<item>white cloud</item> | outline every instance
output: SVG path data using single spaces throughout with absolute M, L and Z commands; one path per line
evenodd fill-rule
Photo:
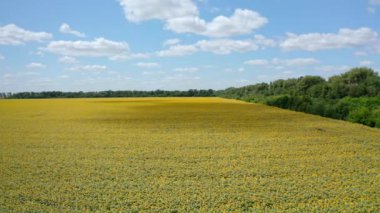
M 57 77 L 61 79 L 67 79 L 71 77 L 68 75 L 61 75 Z
M 199 16 L 199 11 L 194 1 L 190 0 L 147 0 L 143 1 L 139 0 L 119 0 L 121 6 L 123 7 L 126 19 L 132 22 L 138 22 L 155 19 L 164 21 L 166 29 L 179 33 L 191 33 L 213 37 L 227 37 L 237 35 L 249 34 L 254 30 L 263 26 L 268 22 L 267 18 L 262 16 L 257 12 L 246 9 L 236 9 L 233 15 L 229 17 L 223 16 L 218 16 L 209 22 L 207 22 Z
M 225 72 L 230 73 L 240 73 L 245 72 L 245 68 L 244 67 L 240 67 L 238 68 L 228 68 L 224 69 Z
M 380 0 L 371 0 L 368 2 L 372 5 L 379 5 L 380 4 Z
M 380 42 L 372 47 L 373 49 L 376 53 L 380 54 Z
M 199 71 L 199 68 L 195 67 L 183 67 L 181 68 L 175 68 L 174 70 L 175 72 L 184 73 L 194 73 Z
M 46 65 L 41 63 L 33 62 L 31 63 L 30 63 L 27 65 L 26 66 L 27 68 L 32 69 L 41 69 L 46 68 Z
M 265 36 L 261 35 L 255 35 L 254 38 L 254 42 L 258 45 L 259 45 L 264 49 L 266 47 L 274 47 L 276 46 L 276 42 L 274 40 L 266 38 Z
M 304 58 L 286 59 L 282 59 L 274 58 L 271 60 L 261 59 L 257 59 L 251 60 L 244 62 L 244 63 L 248 65 L 267 66 L 274 66 L 275 68 L 279 68 L 293 66 L 303 66 L 314 65 L 320 63 L 319 61 L 313 58 Z
M 354 55 L 359 56 L 367 56 L 368 54 L 368 52 L 364 51 L 356 51 L 354 54 Z
M 166 40 L 163 44 L 163 46 L 169 46 L 178 45 L 176 44 L 180 43 L 181 40 L 179 39 L 173 38 L 175 39 L 170 39 Z
M 135 59 L 148 58 L 152 56 L 152 54 L 150 53 L 130 53 L 132 54 L 116 55 L 108 58 L 113 61 L 122 61 L 131 59 Z
M 60 26 L 59 31 L 62 33 L 70 34 L 74 35 L 78 37 L 85 37 L 85 34 L 78 31 L 72 29 L 67 23 L 64 23 Z
M 321 66 L 316 68 L 317 71 L 325 72 L 330 73 L 341 73 L 349 70 L 351 67 L 344 65 L 339 66 L 333 65 L 329 65 L 325 66 Z
M 217 13 L 221 11 L 221 8 L 215 7 L 213 7 L 208 10 L 212 13 Z
M 175 75 L 164 77 L 166 78 L 162 79 L 163 82 L 167 81 L 170 82 L 174 81 L 178 83 L 179 82 L 188 83 L 188 82 L 192 83 L 192 81 L 196 81 L 202 79 L 198 76 L 188 76 L 181 74 L 175 74 Z
M 161 66 L 159 65 L 161 64 L 149 62 L 140 62 L 136 63 L 136 66 L 143 68 L 148 68 L 148 69 L 152 68 L 156 68 Z
M 195 16 L 199 14 L 198 10 L 195 4 L 192 0 L 143 0 L 145 1 L 137 0 L 119 0 L 121 6 L 123 7 L 126 19 L 132 22 L 139 22 L 154 19 L 162 20 L 166 20 L 180 17 Z
M 233 52 L 240 52 L 240 53 L 253 51 L 258 50 L 259 46 L 255 44 L 255 42 L 251 40 L 237 40 L 223 39 L 220 39 L 216 40 L 202 40 L 197 42 L 196 45 L 200 50 L 217 54 L 229 54 Z
M 273 59 L 272 60 L 272 64 L 276 65 L 289 66 L 303 66 L 314 65 L 320 63 L 319 61 L 313 58 L 304 58 L 286 59 L 283 60 L 275 58 Z
M 198 41 L 195 45 L 201 50 L 207 52 L 211 52 L 217 54 L 229 54 L 233 52 L 237 52 L 241 53 L 255 51 L 259 49 L 260 48 L 264 48 L 267 46 L 274 46 L 275 42 L 272 40 L 268 39 L 261 35 L 256 35 L 253 39 L 239 40 L 227 39 L 205 40 Z
M 245 9 L 236 9 L 234 13 L 231 17 L 219 16 L 215 17 L 211 22 L 207 22 L 199 17 L 197 16 L 185 16 L 171 19 L 167 20 L 165 28 L 173 31 L 179 33 L 192 33 L 206 36 L 215 37 L 228 37 L 238 35 L 248 34 L 252 32 L 252 30 L 260 28 L 268 22 L 268 20 L 257 12 Z
M 252 59 L 254 60 L 249 60 L 244 62 L 244 64 L 251 65 L 258 65 L 260 66 L 269 65 L 270 62 L 268 60 L 264 59 Z
M 4 26 L 0 26 L 0 45 L 18 45 L 26 43 L 24 42 L 29 42 L 33 41 L 40 42 L 51 39 L 52 35 L 50 33 L 42 32 L 34 32 L 23 29 L 13 24 L 9 24 Z
M 35 55 L 40 57 L 44 57 L 45 55 L 46 54 L 42 51 L 39 50 L 35 51 L 30 51 L 29 54 L 31 55 Z
M 186 16 L 182 17 L 175 18 L 168 20 L 165 26 L 166 29 L 171 30 L 178 33 L 186 33 L 205 34 L 207 30 L 207 25 L 206 21 L 197 16 Z
M 50 78 L 42 77 L 43 78 L 32 79 L 28 81 L 28 85 L 29 84 L 33 86 L 41 87 L 48 86 L 52 85 L 54 82 Z
M 3 78 L 7 80 L 11 80 L 10 79 L 14 78 L 14 75 L 10 74 L 11 73 L 7 73 L 3 75 Z
M 349 29 L 344 28 L 339 30 L 337 34 L 325 33 L 326 34 L 316 33 L 304 34 L 298 35 L 290 33 L 287 34 L 287 37 L 280 45 L 281 48 L 288 51 L 295 50 L 299 50 L 314 51 L 330 49 L 347 48 L 357 48 L 366 47 L 375 44 L 379 44 L 378 33 L 369 28 Z
M 1 53 L 0 56 L 0 61 L 5 59 L 5 58 Z
M 110 57 L 108 58 L 127 56 L 129 55 L 129 47 L 128 43 L 124 42 L 120 42 L 108 40 L 103 38 L 98 38 L 92 41 L 80 41 L 82 40 L 76 41 L 54 41 L 50 42 L 44 50 L 50 52 L 60 55 L 69 56 L 77 56 L 98 57 Z
M 150 53 L 132 53 L 130 56 L 130 58 L 134 59 L 139 58 L 148 58 L 152 56 L 152 54 Z
M 73 64 L 78 62 L 76 58 L 68 56 L 64 56 L 62 57 L 61 57 L 58 59 L 59 63 L 66 64 Z
M 169 47 L 168 49 L 157 52 L 156 55 L 161 57 L 176 56 L 180 56 L 192 54 L 200 51 L 223 55 L 232 53 L 237 52 L 242 53 L 246 52 L 255 51 L 266 46 L 273 46 L 275 45 L 274 41 L 266 38 L 263 36 L 259 35 L 252 39 L 241 40 L 225 39 L 201 40 L 193 44 L 185 45 L 174 45 Z
M 24 74 L 22 75 L 29 76 L 37 76 L 41 75 L 41 73 L 33 71 L 29 71 L 21 74 Z
M 367 7 L 367 11 L 372 14 L 375 14 L 376 12 L 376 8 L 372 7 Z
M 235 80 L 234 82 L 234 86 L 243 86 L 249 84 L 250 81 L 246 79 L 238 79 L 240 80 Z
M 368 60 L 363 60 L 365 61 L 361 61 L 359 62 L 360 66 L 369 66 L 373 64 L 373 62 Z
M 175 46 L 170 46 L 169 49 L 165 50 L 164 50 L 157 52 L 157 55 L 161 57 L 178 56 L 188 55 L 194 53 L 198 51 L 198 49 L 196 46 L 192 45 L 173 45 Z
M 107 66 L 101 65 L 79 65 L 81 66 L 76 66 L 66 69 L 69 71 L 85 71 L 96 72 L 103 71 L 107 70 Z
M 142 74 L 142 75 L 152 77 L 160 77 L 164 75 L 165 73 L 166 75 L 166 72 L 160 71 L 153 71 L 155 72 L 151 71 L 144 71 Z

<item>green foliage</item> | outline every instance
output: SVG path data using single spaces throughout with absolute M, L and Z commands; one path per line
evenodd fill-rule
M 257 102 L 292 110 L 314 114 L 337 119 L 341 119 L 363 124 L 374 127 L 380 127 L 380 111 L 380 76 L 370 68 L 363 67 L 361 68 L 354 68 L 343 74 L 331 77 L 327 81 L 321 77 L 317 76 L 305 76 L 297 79 L 277 80 L 268 84 L 264 83 L 237 88 L 231 88 L 216 92 L 217 96 L 228 98 L 242 99 L 251 102 Z
M 379 109 L 372 110 L 370 118 L 374 124 L 375 127 L 380 128 L 380 109 L 378 108 Z
M 0 94 L 0 98 L 25 99 L 50 98 L 93 98 L 116 97 L 215 97 L 215 91 L 211 89 L 207 90 L 201 90 L 191 89 L 187 91 L 166 91 L 162 90 L 148 91 L 137 91 L 133 90 L 125 91 L 114 91 L 108 90 L 110 91 L 88 92 L 66 92 L 56 91 L 34 92 L 24 92 L 12 94 L 6 94 L 4 93 Z
M 310 89 L 317 86 L 324 86 L 322 85 L 326 82 L 325 81 L 322 77 L 316 76 L 306 76 L 298 79 L 297 84 L 297 89 L 298 93 L 302 94 L 306 94 L 305 95 L 309 93 L 309 89 Z M 315 89 L 316 88 L 312 89 L 315 90 Z
M 332 93 L 330 94 L 332 98 L 342 98 L 348 96 L 352 97 L 371 96 L 376 96 L 380 91 L 380 79 L 377 73 L 372 70 L 373 69 L 362 67 L 364 68 L 354 68 L 348 72 L 345 73 L 339 76 L 330 77 L 329 82 L 332 89 Z
M 373 127 L 380 127 L 380 96 L 376 96 L 378 97 L 369 97 L 353 98 L 347 97 L 341 100 L 340 99 L 340 104 L 346 107 L 345 111 L 347 112 L 347 116 L 346 119 L 352 122 L 359 123 Z
M 369 119 L 371 114 L 371 112 L 368 108 L 364 107 L 361 106 L 361 107 L 356 108 L 349 112 L 348 119 L 348 120 L 353 122 L 360 123 L 368 125 L 372 124 L 371 123 Z

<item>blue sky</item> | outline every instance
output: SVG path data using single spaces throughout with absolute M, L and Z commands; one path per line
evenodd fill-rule
M 380 67 L 380 0 L 322 0 L 316 1 L 294 0 L 147 0 L 36 0 L 32 1 L 16 0 L 2 0 L 0 4 L 0 92 L 41 91 L 51 90 L 74 91 L 122 90 L 189 89 L 221 89 L 233 86 L 240 86 L 262 82 L 267 82 L 281 78 L 291 78 L 307 75 L 319 75 L 327 78 L 357 66 L 368 66 L 378 71 Z

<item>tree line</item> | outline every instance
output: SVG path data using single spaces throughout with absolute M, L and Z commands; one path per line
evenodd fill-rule
M 54 91 L 32 92 L 8 93 L 0 93 L 0 98 L 19 99 L 31 99 L 54 98 L 96 98 L 119 97 L 211 97 L 215 96 L 215 91 L 211 89 L 207 90 L 190 89 L 186 91 L 177 91 L 179 90 L 171 91 L 162 90 L 148 91 L 127 90 L 125 91 L 115 91 L 107 90 L 109 91 L 86 92 L 68 92 Z
M 332 118 L 346 120 L 367 125 L 373 127 L 380 127 L 380 77 L 374 70 L 364 67 L 354 68 L 347 72 L 340 75 L 333 76 L 326 80 L 319 76 L 306 76 L 284 80 L 278 80 L 268 83 L 262 83 L 236 88 L 230 88 L 216 92 L 216 95 L 221 97 L 238 99 L 251 102 L 256 102 L 287 109 L 309 113 Z

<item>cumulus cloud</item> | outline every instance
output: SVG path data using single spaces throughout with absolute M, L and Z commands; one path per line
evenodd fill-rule
M 61 57 L 58 59 L 59 63 L 66 64 L 73 64 L 78 62 L 76 58 L 68 56 L 64 56 L 62 57 Z
M 157 56 L 163 57 L 176 56 L 180 56 L 192 54 L 198 51 L 198 48 L 194 45 L 173 45 L 175 46 L 170 46 L 168 49 L 157 52 Z
M 185 17 L 181 17 L 170 19 L 168 20 L 165 27 L 166 29 L 171 30 L 178 33 L 189 33 L 202 34 L 206 33 L 207 29 L 207 25 L 206 21 L 197 16 L 183 16 Z
M 107 66 L 103 65 L 81 65 L 77 66 L 71 67 L 66 70 L 71 71 L 82 71 L 86 72 L 87 71 L 92 72 L 96 72 L 103 71 L 107 70 Z
M 198 9 L 195 4 L 192 0 L 143 0 L 145 1 L 137 0 L 119 0 L 121 6 L 123 7 L 126 19 L 132 22 L 139 22 L 154 19 L 162 20 L 166 20 L 180 17 L 195 16 L 199 15 Z
M 245 64 L 250 65 L 256 65 L 260 66 L 269 65 L 270 63 L 268 60 L 264 59 L 252 59 L 254 60 L 249 60 L 244 62 Z
M 342 73 L 347 71 L 352 68 L 351 67 L 346 65 L 328 65 L 324 66 L 316 67 L 316 70 L 319 71 L 327 73 L 332 74 Z
M 163 44 L 163 46 L 172 46 L 180 43 L 180 41 L 182 40 L 178 39 L 174 38 L 176 39 L 170 39 L 166 40 Z
M 248 34 L 252 32 L 252 30 L 257 29 L 265 25 L 269 21 L 264 17 L 254 11 L 246 9 L 236 9 L 234 13 L 231 17 L 219 16 L 215 17 L 211 22 L 207 22 L 199 17 L 197 16 L 187 16 L 175 18 L 167 20 L 166 29 L 168 29 L 178 33 L 192 33 L 206 36 L 215 37 L 228 37 L 238 35 Z
M 129 47 L 128 43 L 124 42 L 120 42 L 108 40 L 103 38 L 98 38 L 92 41 L 81 41 L 83 40 L 75 41 L 54 41 L 50 42 L 44 50 L 50 52 L 60 55 L 69 56 L 77 56 L 98 57 L 109 57 L 109 58 L 126 56 L 129 55 Z
M 273 59 L 272 60 L 272 64 L 276 65 L 291 66 L 303 66 L 314 65 L 320 63 L 317 59 L 311 58 L 304 58 L 286 59 L 283 60 L 275 58 Z
M 27 68 L 32 69 L 41 69 L 46 68 L 46 65 L 41 63 L 33 62 L 31 63 L 30 63 L 27 65 L 26 66 Z
M 244 62 L 244 63 L 248 65 L 265 66 L 283 66 L 287 67 L 292 66 L 303 66 L 314 65 L 320 63 L 317 59 L 311 58 L 301 58 L 287 59 L 283 59 L 273 58 L 272 60 L 260 59 L 249 60 Z
M 44 77 L 39 77 L 41 78 L 33 79 L 29 80 L 28 83 L 29 84 L 32 86 L 43 87 L 52 85 L 55 82 L 52 79 Z
M 274 46 L 275 44 L 273 40 L 268 39 L 263 36 L 259 35 L 252 39 L 241 40 L 223 39 L 201 40 L 193 44 L 185 45 L 174 45 L 169 47 L 168 49 L 157 52 L 156 54 L 161 57 L 176 56 L 180 56 L 187 55 L 202 51 L 222 55 L 228 54 L 236 52 L 241 53 L 259 50 L 260 47 L 270 46 Z
M 174 70 L 175 72 L 184 73 L 194 73 L 199 71 L 199 68 L 195 67 L 182 67 L 180 68 L 175 68 Z
M 18 45 L 23 44 L 27 42 L 33 42 L 31 41 L 40 42 L 45 41 L 51 39 L 52 35 L 50 33 L 42 32 L 34 32 L 26 30 L 17 26 L 13 24 L 9 24 L 4 26 L 0 26 L 0 45 Z
M 142 72 L 142 75 L 152 77 L 160 77 L 164 75 L 165 73 L 166 75 L 166 72 L 160 71 L 146 71 Z
M 275 47 L 277 45 L 275 41 L 271 39 L 269 39 L 262 35 L 255 35 L 254 37 L 254 41 L 258 46 L 259 44 L 262 48 L 269 47 Z
M 148 69 L 152 68 L 156 68 L 161 66 L 159 65 L 161 64 L 149 62 L 140 62 L 136 63 L 136 66 L 143 68 L 148 68 Z
M 238 35 L 248 34 L 257 29 L 263 26 L 268 22 L 267 18 L 261 16 L 258 12 L 246 9 L 236 9 L 233 15 L 229 17 L 223 16 L 218 16 L 209 22 L 206 21 L 199 16 L 199 11 L 193 0 L 148 0 L 144 1 L 136 0 L 119 0 L 120 4 L 123 8 L 127 20 L 133 22 L 138 22 L 155 19 L 165 21 L 165 28 L 177 33 L 191 33 L 213 37 L 228 37 Z
M 375 14 L 376 12 L 376 8 L 372 7 L 367 7 L 367 11 L 372 14 Z
M 10 79 L 14 78 L 14 75 L 10 74 L 11 73 L 7 73 L 3 75 L 3 78 L 7 80 L 11 80 Z
M 260 47 L 252 41 L 250 40 L 237 40 L 223 39 L 220 39 L 216 40 L 202 40 L 197 42 L 196 45 L 200 50 L 217 54 L 229 54 L 233 52 L 237 52 L 241 53 L 246 52 L 253 51 L 257 50 Z
M 369 0 L 369 5 L 371 6 L 367 7 L 367 11 L 372 14 L 375 14 L 376 12 L 376 6 L 379 5 L 380 5 L 380 0 Z
M 360 66 L 369 66 L 373 64 L 373 62 L 368 60 L 363 60 L 365 61 L 361 61 L 359 62 Z
M 62 33 L 70 34 L 74 35 L 78 37 L 85 37 L 85 34 L 78 31 L 72 29 L 67 23 L 64 23 L 60 26 L 59 31 Z
M 71 77 L 68 75 L 61 75 L 57 77 L 61 79 L 67 79 Z
M 299 50 L 314 51 L 331 49 L 346 48 L 357 48 L 366 47 L 375 44 L 379 44 L 378 33 L 369 28 L 349 29 L 344 28 L 339 30 L 337 34 L 327 33 L 323 34 L 319 33 L 313 33 L 297 35 L 297 34 L 288 33 L 286 39 L 280 43 L 280 47 L 284 50 L 290 51 L 295 50 Z
M 245 72 L 245 68 L 243 67 L 237 67 L 239 68 L 234 67 L 236 68 L 225 68 L 224 71 L 228 73 L 241 73 Z
M 202 79 L 198 76 L 188 76 L 181 74 L 176 74 L 174 75 L 165 77 L 165 78 L 161 80 L 164 81 L 168 81 L 170 82 L 174 81 L 179 82 L 177 81 L 182 82 L 190 82 L 190 83 L 195 80 L 199 80 Z

